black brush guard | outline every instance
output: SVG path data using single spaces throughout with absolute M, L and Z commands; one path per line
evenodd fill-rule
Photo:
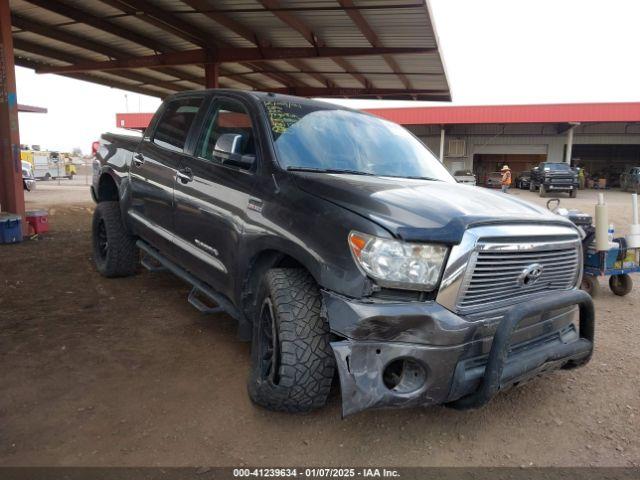
M 502 319 L 495 333 L 481 383 L 475 392 L 453 401 L 448 405 L 457 409 L 469 409 L 480 408 L 489 402 L 503 386 L 503 374 L 511 346 L 511 340 L 514 330 L 523 319 L 557 309 L 575 305 L 579 305 L 579 330 L 580 340 L 565 344 L 561 349 L 554 352 L 555 359 L 570 358 L 581 353 L 579 360 L 569 360 L 563 368 L 575 368 L 588 362 L 592 354 L 594 337 L 595 322 L 594 307 L 592 299 L 585 291 L 575 290 L 569 292 L 559 292 L 551 294 L 544 298 L 528 304 L 521 304 L 509 310 Z

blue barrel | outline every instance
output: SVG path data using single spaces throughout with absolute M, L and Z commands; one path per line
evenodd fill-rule
M 22 219 L 19 215 L 7 213 L 0 213 L 0 244 L 4 244 L 17 243 L 23 241 L 22 228 Z

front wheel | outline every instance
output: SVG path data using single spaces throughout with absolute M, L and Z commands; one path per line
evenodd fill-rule
M 633 285 L 631 277 L 627 274 L 622 274 L 618 275 L 612 275 L 609 279 L 609 285 L 612 292 L 616 295 L 620 296 L 624 296 L 631 292 Z
M 581 284 L 580 288 L 587 293 L 593 298 L 597 296 L 599 292 L 600 288 L 598 280 L 596 276 L 590 275 L 584 275 Z
M 119 202 L 99 202 L 94 212 L 92 226 L 93 254 L 95 264 L 98 271 L 105 277 L 120 277 L 133 275 L 136 270 L 139 258 L 139 253 L 135 243 L 135 239 L 127 230 L 122 220 Z
M 313 278 L 303 269 L 269 269 L 260 285 L 254 310 L 252 353 L 252 370 L 248 385 L 249 396 L 255 403 L 271 410 L 287 412 L 307 412 L 324 406 L 329 394 L 335 369 L 335 362 L 330 344 L 330 331 L 327 321 L 321 317 L 321 295 Z

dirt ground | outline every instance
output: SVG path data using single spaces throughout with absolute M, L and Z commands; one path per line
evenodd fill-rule
M 460 412 L 440 407 L 403 410 L 369 411 L 341 420 L 339 389 L 335 387 L 327 408 L 308 415 L 290 415 L 268 412 L 251 404 L 244 388 L 249 366 L 249 345 L 234 340 L 234 323 L 228 316 L 203 316 L 186 303 L 188 287 L 169 274 L 142 272 L 133 278 L 110 280 L 101 278 L 92 267 L 89 238 L 92 206 L 85 187 L 42 187 L 27 196 L 29 205 L 49 207 L 52 233 L 15 245 L 0 247 L 0 465 L 7 465 L 284 466 L 288 465 L 483 466 L 640 466 L 640 286 L 623 299 L 604 289 L 597 301 L 597 343 L 594 358 L 586 368 L 553 373 L 497 397 L 490 405 L 480 411 Z M 612 219 L 618 226 L 630 216 L 629 194 L 607 193 Z M 592 212 L 596 192 L 581 192 L 580 199 L 562 199 L 563 204 Z M 542 200 L 526 191 L 511 193 L 538 203 Z

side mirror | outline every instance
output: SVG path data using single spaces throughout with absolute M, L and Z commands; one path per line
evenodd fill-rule
M 223 165 L 233 165 L 242 168 L 248 169 L 252 167 L 255 162 L 256 156 L 248 154 L 243 155 L 239 153 L 241 149 L 243 138 L 244 137 L 240 134 L 227 133 L 220 136 L 216 142 L 214 149 L 214 155 L 220 158 Z
M 216 142 L 214 149 L 216 153 L 235 154 L 239 152 L 242 144 L 243 137 L 239 134 L 227 133 L 220 136 Z

